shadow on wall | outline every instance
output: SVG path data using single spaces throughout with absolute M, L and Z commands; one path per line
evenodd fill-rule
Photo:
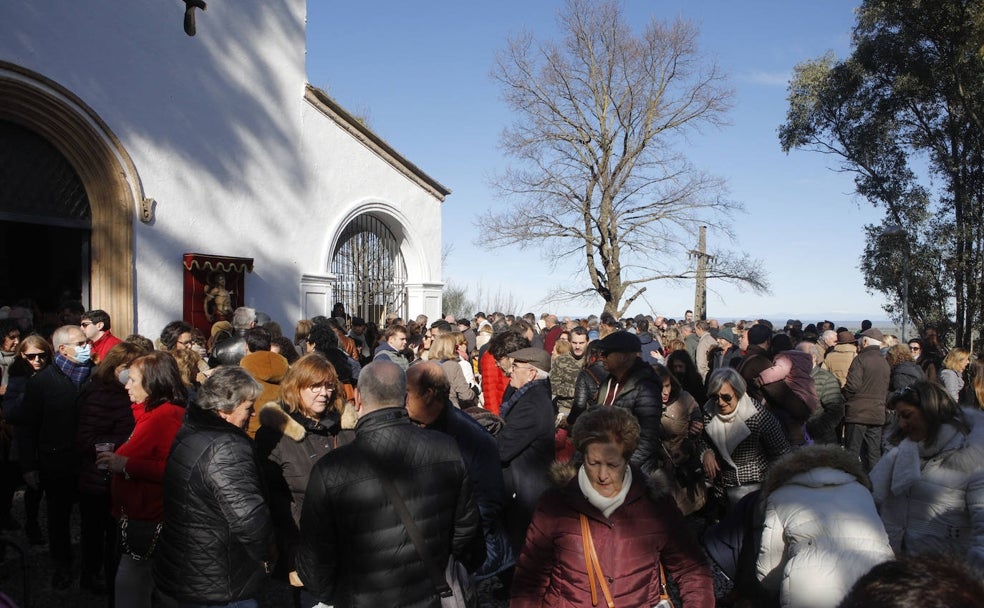
M 68 88 L 106 119 L 136 159 L 148 152 L 140 149 L 141 143 L 153 148 L 152 154 L 178 156 L 190 167 L 199 167 L 226 187 L 243 189 L 243 200 L 252 200 L 243 171 L 255 167 L 257 158 L 269 158 L 264 167 L 276 168 L 280 181 L 300 190 L 307 186 L 305 172 L 295 159 L 299 152 L 299 114 L 304 94 L 305 4 L 304 0 L 209 2 L 207 12 L 197 11 L 197 36 L 189 37 L 183 31 L 184 3 L 178 1 L 138 0 L 123 3 L 106 0 L 37 3 L 29 0 L 6 0 L 0 4 L 0 58 L 32 69 Z M 176 171 L 174 181 L 197 181 Z

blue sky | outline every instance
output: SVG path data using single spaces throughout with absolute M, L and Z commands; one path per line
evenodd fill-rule
M 493 3 L 461 3 L 442 0 L 420 3 L 379 0 L 367 3 L 310 1 L 308 5 L 308 79 L 352 112 L 368 118 L 369 125 L 394 148 L 454 192 L 443 205 L 443 241 L 452 248 L 442 279 L 466 286 L 474 293 L 509 295 L 519 309 L 575 315 L 601 311 L 602 302 L 559 302 L 548 298 L 553 286 L 588 282 L 574 262 L 551 270 L 537 250 L 487 250 L 476 246 L 482 232 L 476 225 L 484 215 L 509 203 L 494 198 L 487 179 L 510 164 L 498 147 L 501 130 L 513 119 L 489 76 L 495 53 L 505 48 L 507 37 L 528 29 L 539 39 L 557 38 L 556 17 L 563 0 L 504 0 Z M 856 1 L 799 2 L 747 0 L 743 2 L 626 0 L 623 8 L 640 30 L 652 16 L 664 20 L 682 17 L 699 25 L 701 52 L 718 63 L 736 94 L 726 128 L 708 129 L 688 142 L 684 150 L 693 165 L 727 180 L 731 196 L 747 209 L 733 220 L 738 239 L 730 244 L 710 237 L 708 245 L 746 251 L 762 262 L 772 285 L 771 295 L 742 292 L 727 284 L 711 282 L 708 297 L 709 316 L 725 320 L 755 316 L 840 319 L 883 318 L 882 297 L 866 293 L 858 266 L 865 223 L 877 222 L 881 213 L 854 195 L 850 176 L 831 170 L 833 158 L 806 151 L 781 152 L 776 133 L 786 113 L 786 84 L 796 63 L 832 51 L 839 57 L 847 56 Z M 693 305 L 693 282 L 679 284 L 655 283 L 628 313 L 653 312 L 677 317 Z

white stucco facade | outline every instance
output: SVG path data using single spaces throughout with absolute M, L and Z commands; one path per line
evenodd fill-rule
M 246 275 L 245 304 L 266 312 L 288 330 L 297 320 L 330 311 L 331 258 L 341 230 L 353 219 L 367 212 L 384 221 L 398 240 L 406 267 L 407 312 L 436 318 L 441 312 L 441 204 L 448 191 L 351 119 L 321 93 L 307 88 L 305 70 L 305 0 L 212 2 L 197 17 L 197 36 L 189 37 L 182 30 L 183 3 L 173 0 L 88 0 L 6 0 L 0 4 L 0 61 L 37 75 L 70 92 L 99 119 L 105 138 L 115 140 L 131 161 L 124 177 L 142 197 L 157 201 L 151 222 L 140 221 L 138 208 L 130 209 L 132 226 L 134 330 L 153 338 L 169 320 L 182 318 L 182 253 L 193 252 L 254 258 L 254 272 Z M 3 87 L 0 83 L 0 116 L 3 120 Z

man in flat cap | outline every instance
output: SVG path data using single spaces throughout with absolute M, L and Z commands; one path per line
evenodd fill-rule
M 842 391 L 846 402 L 845 417 L 844 444 L 845 449 L 859 457 L 866 472 L 870 471 L 881 457 L 881 440 L 882 428 L 886 419 L 886 397 L 889 389 L 891 373 L 890 366 L 880 351 L 884 337 L 881 331 L 876 328 L 869 328 L 862 332 L 859 345 L 860 349 L 858 355 L 852 362 L 848 370 L 847 379 Z
M 505 523 L 515 554 L 519 555 L 538 497 L 549 487 L 548 470 L 554 458 L 554 415 L 549 377 L 551 356 L 541 347 L 527 347 L 507 354 L 512 364 L 503 370 L 509 377 L 509 384 L 514 390 L 509 398 L 502 403 L 499 414 L 505 424 L 496 439 L 497 440 L 506 491 Z
M 604 364 L 610 375 L 599 390 L 597 406 L 612 406 L 626 408 L 638 419 L 641 430 L 638 446 L 629 460 L 649 475 L 658 474 L 663 464 L 663 452 L 659 436 L 662 412 L 662 382 L 650 365 L 641 360 L 641 343 L 636 335 L 623 331 L 610 333 L 597 344 Z

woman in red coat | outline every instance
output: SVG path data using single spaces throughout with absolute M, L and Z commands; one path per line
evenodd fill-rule
M 164 599 L 157 597 L 151 571 L 151 557 L 156 546 L 163 517 L 163 475 L 169 451 L 184 417 L 187 394 L 174 358 L 167 352 L 159 351 L 135 359 L 121 375 L 132 403 L 135 425 L 130 438 L 113 452 L 102 452 L 97 457 L 97 465 L 108 469 L 113 475 L 111 490 L 113 516 L 119 519 L 122 555 L 115 581 L 115 607 L 120 608 L 151 606 Z
M 636 448 L 640 431 L 638 423 L 630 413 L 620 408 L 598 408 L 582 414 L 573 428 L 574 445 L 584 461 L 576 476 L 563 487 L 547 491 L 538 502 L 516 570 L 511 592 L 511 607 L 579 607 L 606 606 L 606 592 L 616 606 L 651 607 L 660 602 L 660 563 L 678 584 L 684 608 L 710 608 L 714 606 L 713 581 L 705 559 L 671 496 L 666 491 L 657 496 L 641 471 L 628 465 L 628 459 Z M 589 580 L 588 556 L 592 553 L 582 534 L 582 519 L 586 520 L 597 559 L 600 576 L 594 576 L 594 586 Z

